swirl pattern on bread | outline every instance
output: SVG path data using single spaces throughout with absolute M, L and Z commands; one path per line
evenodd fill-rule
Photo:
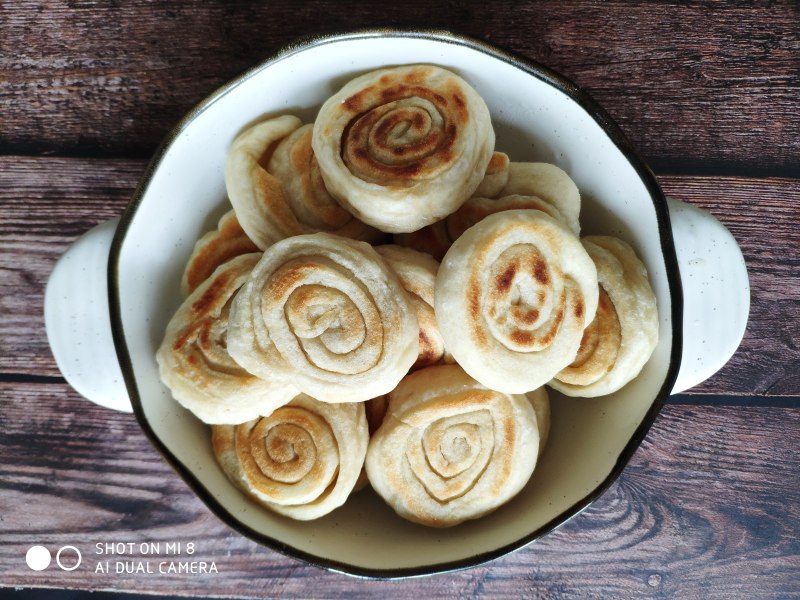
M 397 277 L 369 244 L 325 233 L 288 237 L 267 249 L 234 302 L 228 339 L 228 349 L 232 357 L 248 371 L 265 379 L 280 379 L 315 398 L 330 402 L 348 402 L 363 401 L 388 392 L 398 383 L 419 356 L 418 324 L 407 295 Z
M 574 359 L 579 347 L 583 331 L 594 316 L 598 298 L 596 267 L 578 239 L 562 224 L 538 210 L 510 210 L 488 216 L 465 232 L 449 249 L 440 267 L 435 288 L 435 314 L 446 346 L 464 370 L 487 387 L 509 393 L 524 393 L 540 387 Z
M 341 506 L 352 491 L 362 470 L 369 438 L 363 404 L 358 403 L 342 404 L 327 404 L 301 394 L 269 416 L 237 425 L 220 425 L 212 427 L 212 444 L 215 457 L 228 477 L 255 501 L 278 513 L 300 520 L 316 519 Z
M 375 248 L 389 266 L 397 275 L 408 295 L 419 325 L 419 355 L 412 368 L 420 368 L 437 363 L 445 357 L 445 347 L 434 315 L 434 289 L 439 263 L 428 254 L 396 245 L 382 245 Z
M 539 443 L 536 416 L 531 403 L 524 395 L 511 395 L 487 389 L 471 378 L 458 365 L 440 365 L 419 370 L 406 377 L 390 395 L 389 409 L 381 426 L 371 439 L 366 460 L 366 468 L 370 484 L 398 514 L 412 521 L 435 527 L 451 526 L 489 513 L 518 493 L 529 479 L 536 465 Z
M 238 256 L 219 267 L 188 296 L 169 322 L 164 339 L 156 355 L 162 381 L 169 387 L 175 399 L 205 423 L 238 423 L 266 414 L 291 400 L 295 393 L 291 387 L 274 381 L 266 381 L 254 376 L 241 367 L 232 359 L 227 350 L 227 336 L 230 308 L 234 297 L 260 258 L 260 252 Z
M 637 376 L 651 355 L 658 341 L 658 320 L 655 296 L 649 283 L 645 267 L 628 244 L 616 238 L 607 236 L 587 236 L 581 241 L 597 267 L 599 290 L 599 300 L 597 314 L 584 333 L 578 353 L 574 361 L 556 375 L 549 385 L 567 395 L 589 397 L 605 395 L 616 391 Z
M 266 120 L 248 128 L 233 141 L 226 163 L 225 180 L 229 197 L 242 227 L 257 246 L 263 250 L 274 242 L 295 235 L 325 231 L 357 239 L 379 240 L 383 234 L 356 219 L 332 198 L 325 187 L 310 143 L 312 128 L 293 116 L 286 115 Z
M 337 200 L 357 217 L 383 231 L 392 233 L 413 231 L 444 217 L 458 208 L 474 191 L 479 184 L 492 156 L 495 138 L 487 106 L 473 88 L 454 73 L 433 65 L 412 65 L 370 72 L 352 80 L 323 104 L 315 121 L 312 143 L 326 186 Z
M 414 232 L 395 235 L 396 244 L 422 250 L 441 260 L 454 241 L 467 229 L 488 215 L 508 210 L 521 209 L 534 209 L 542 211 L 565 224 L 577 235 L 581 231 L 578 219 L 581 202 L 578 190 L 571 178 L 562 170 L 554 165 L 542 163 L 509 163 L 506 155 L 495 152 L 485 176 L 475 193 L 457 210 L 443 219 Z
M 206 233 L 197 241 L 185 268 L 181 283 L 181 292 L 186 297 L 211 275 L 218 266 L 237 256 L 245 254 L 258 252 L 259 248 L 247 236 L 237 219 L 234 211 L 230 210 L 221 217 L 215 230 Z

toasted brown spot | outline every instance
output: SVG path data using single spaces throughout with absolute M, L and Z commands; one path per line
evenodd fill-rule
M 229 283 L 231 276 L 227 273 L 223 273 L 215 279 L 199 299 L 193 303 L 191 308 L 194 313 L 201 315 L 208 313 L 208 312 L 218 299 L 221 293 Z
M 474 336 L 478 345 L 482 346 L 486 346 L 486 336 L 482 326 L 482 319 L 480 305 L 480 287 L 472 276 L 467 284 L 468 308 L 469 321 L 472 327 Z
M 582 300 L 579 298 L 575 300 L 574 307 L 574 313 L 577 318 L 582 319 L 584 312 L 584 305 Z
M 405 76 L 405 80 L 412 84 L 418 85 L 424 82 L 425 80 L 430 74 L 432 70 L 428 67 L 421 67 L 410 70 Z
M 519 320 L 526 324 L 532 324 L 539 318 L 540 312 L 538 309 L 532 308 L 520 314 L 518 317 Z
M 304 279 L 308 270 L 312 271 L 319 269 L 319 265 L 312 263 L 302 263 L 293 265 L 281 271 L 279 271 L 270 278 L 267 287 L 265 291 L 265 295 L 273 298 L 284 297 L 288 291 L 297 287 Z
M 373 87 L 369 86 L 346 99 L 343 103 L 346 109 L 351 112 L 357 113 L 363 111 L 364 100 L 371 94 Z
M 393 170 L 398 174 L 406 176 L 411 176 L 416 175 L 422 170 L 424 165 L 419 162 L 413 163 L 407 165 L 403 165 Z
M 177 352 L 181 350 L 181 348 L 187 344 L 189 340 L 193 338 L 196 332 L 197 325 L 196 323 L 186 329 L 176 340 L 172 347 L 173 351 Z
M 549 277 L 545 261 L 538 257 L 537 258 L 534 264 L 534 270 L 533 275 L 536 280 L 543 285 L 547 285 L 549 281 Z
M 431 342 L 426 333 L 420 328 L 419 335 L 419 343 L 421 348 L 428 348 L 431 346 Z
M 394 98 L 397 92 L 397 87 L 392 87 L 390 88 L 385 88 L 381 90 L 380 94 L 382 102 L 386 103 Z
M 424 331 L 420 329 L 419 334 L 419 342 L 420 352 L 417 359 L 414 364 L 415 366 L 431 364 L 437 357 L 437 354 L 430 340 Z
M 497 277 L 496 282 L 496 287 L 499 291 L 504 292 L 508 291 L 510 287 L 514 277 L 516 273 L 516 264 L 511 264 Z
M 509 335 L 514 343 L 522 346 L 531 344 L 533 341 L 533 337 L 530 332 L 524 331 L 515 330 Z
M 217 267 L 231 259 L 243 254 L 257 252 L 258 248 L 246 236 L 243 231 L 239 237 L 224 238 L 225 233 L 221 232 L 220 236 L 199 252 L 192 260 L 191 266 L 187 272 L 187 282 L 190 293 L 211 275 Z
M 210 339 L 210 327 L 205 326 L 200 329 L 198 338 L 201 346 L 206 347 L 209 345 Z
M 506 169 L 509 164 L 509 159 L 507 155 L 501 152 L 493 152 L 486 170 L 486 174 L 496 174 Z
M 563 319 L 563 309 L 560 309 L 556 314 L 556 315 L 551 328 L 547 333 L 540 338 L 542 346 L 549 346 L 555 338 L 560 326 Z
M 375 130 L 375 133 L 379 139 L 385 138 L 391 131 L 400 121 L 396 118 L 392 118 L 390 114 L 390 117 L 385 119 L 381 121 Z

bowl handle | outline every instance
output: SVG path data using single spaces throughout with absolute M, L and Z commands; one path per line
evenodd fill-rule
M 115 218 L 97 226 L 79 238 L 56 263 L 46 285 L 44 304 L 45 325 L 49 344 L 57 365 L 67 382 L 80 394 L 96 404 L 119 411 L 133 412 L 119 364 L 112 337 L 108 298 L 107 270 L 110 247 L 119 219 Z
M 737 349 L 744 334 L 749 314 L 750 288 L 745 262 L 740 248 L 730 232 L 710 213 L 678 200 L 667 198 L 684 296 L 683 349 L 681 365 L 672 393 L 679 393 L 696 385 L 712 376 L 727 362 Z
M 681 366 L 672 393 L 679 393 L 704 381 L 720 369 L 731 357 L 741 342 L 749 315 L 750 289 L 744 258 L 738 245 L 728 230 L 710 213 L 678 200 L 667 198 L 684 295 L 683 352 Z M 109 250 L 119 219 L 115 218 L 97 226 L 79 238 L 57 262 L 47 282 L 44 301 L 45 323 L 48 340 L 57 365 L 67 382 L 80 394 L 98 405 L 125 412 L 133 412 L 118 362 L 112 337 L 108 302 L 107 271 Z

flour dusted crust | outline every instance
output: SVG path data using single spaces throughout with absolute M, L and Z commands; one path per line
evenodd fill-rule
M 259 123 L 247 129 L 234 140 L 227 159 L 225 175 L 227 191 L 241 225 L 257 246 L 262 250 L 276 241 L 295 235 L 325 231 L 356 239 L 379 240 L 383 234 L 356 219 L 333 199 L 325 188 L 311 144 L 312 124 L 304 125 L 295 117 L 286 115 Z
M 446 527 L 480 517 L 496 509 L 519 492 L 529 479 L 536 465 L 539 445 L 539 435 L 536 417 L 532 404 L 524 395 L 512 395 L 487 389 L 470 377 L 458 365 L 440 365 L 419 370 L 406 377 L 390 395 L 389 408 L 383 423 L 370 441 L 366 461 L 366 469 L 371 486 L 401 517 L 430 526 Z
M 566 172 L 555 165 L 547 163 L 523 162 L 510 162 L 508 169 L 508 180 L 506 184 L 495 197 L 516 195 L 537 197 L 554 207 L 562 220 L 572 231 L 577 236 L 580 232 L 580 226 L 579 217 L 581 205 L 580 193 L 575 183 Z
M 233 360 L 226 349 L 226 337 L 229 324 L 229 312 L 232 299 L 243 284 L 260 257 L 260 252 L 237 257 L 220 266 L 190 294 L 169 322 L 164 339 L 156 355 L 161 378 L 177 401 L 205 423 L 238 423 L 269 413 L 292 399 L 295 393 L 291 387 L 275 382 L 265 381 L 250 374 Z
M 581 241 L 597 267 L 600 297 L 596 317 L 584 333 L 579 352 L 574 361 L 555 376 L 549 385 L 567 395 L 587 397 L 602 396 L 616 391 L 637 376 L 651 355 L 658 341 L 658 320 L 655 296 L 649 283 L 645 267 L 628 244 L 616 238 L 607 236 L 587 236 Z
M 298 520 L 309 520 L 321 517 L 342 505 L 353 490 L 362 469 L 369 439 L 363 405 L 359 403 L 341 404 L 328 404 L 300 394 L 288 404 L 276 410 L 269 416 L 237 425 L 220 425 L 212 427 L 212 448 L 217 461 L 231 481 L 255 501 L 273 511 Z
M 233 358 L 248 371 L 265 379 L 280 379 L 315 398 L 329 402 L 360 402 L 390 392 L 419 356 L 418 323 L 408 297 L 396 275 L 369 244 L 325 233 L 292 237 L 273 244 L 264 253 L 234 302 L 228 338 L 228 350 Z
M 487 106 L 474 89 L 454 73 L 433 65 L 412 65 L 374 71 L 353 79 L 323 104 L 314 123 L 312 143 L 326 187 L 335 198 L 359 219 L 383 231 L 393 233 L 414 231 L 442 218 L 456 209 L 471 196 L 480 183 L 492 157 L 495 139 Z
M 412 368 L 420 368 L 434 364 L 445 358 L 445 347 L 434 315 L 434 289 L 439 263 L 428 254 L 396 245 L 384 245 L 374 248 L 397 275 L 408 295 L 419 325 L 419 355 Z
M 435 313 L 446 347 L 466 372 L 487 387 L 508 393 L 525 393 L 539 387 L 572 362 L 578 350 L 584 329 L 594 317 L 598 300 L 597 273 L 593 262 L 575 235 L 558 221 L 538 210 L 510 210 L 490 215 L 466 231 L 450 248 L 441 263 L 435 289 Z
M 234 210 L 230 210 L 221 217 L 215 230 L 206 233 L 197 241 L 185 268 L 181 283 L 182 294 L 186 297 L 213 273 L 218 266 L 237 256 L 245 254 L 258 252 L 259 248 L 249 239 L 236 218 Z

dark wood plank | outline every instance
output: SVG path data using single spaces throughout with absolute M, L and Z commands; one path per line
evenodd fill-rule
M 2 157 L 0 163 L 0 296 L 3 309 L 0 313 L 0 373 L 15 373 L 39 376 L 59 376 L 49 350 L 43 326 L 42 300 L 45 283 L 55 261 L 78 236 L 96 224 L 121 213 L 144 168 L 144 161 Z M 800 233 L 796 226 L 800 217 L 800 180 L 773 178 L 661 176 L 665 193 L 708 209 L 730 228 L 742 247 L 749 268 L 752 290 L 751 320 L 739 352 L 721 372 L 691 392 L 696 393 L 759 395 L 800 395 L 800 289 L 800 259 L 796 250 L 800 245 Z
M 139 430 L 133 417 L 88 405 L 64 385 L 0 384 L 4 423 L 0 446 L 0 565 L 0 585 L 124 590 L 141 592 L 246 597 L 406 598 L 503 597 L 586 597 L 623 598 L 796 598 L 796 575 L 800 560 L 800 419 L 799 409 L 667 406 L 620 480 L 586 512 L 540 542 L 491 564 L 449 575 L 397 582 L 363 581 L 329 573 L 278 555 L 234 533 L 214 517 L 162 461 Z M 168 542 L 196 543 L 195 559 L 215 562 L 219 573 L 206 575 L 95 574 L 98 557 L 93 554 L 96 542 Z M 38 574 L 25 567 L 24 554 L 33 543 L 55 549 L 68 544 L 82 549 L 86 563 L 71 573 L 52 567 Z
M 83 160 L 0 157 L 0 307 L 0 373 L 18 373 L 46 376 L 60 375 L 50 352 L 44 328 L 43 301 L 46 282 L 56 261 L 78 237 L 96 225 L 122 213 L 145 166 L 144 160 Z
M 381 24 L 409 28 L 444 28 L 481 38 L 552 67 L 576 81 L 605 106 L 657 170 L 688 172 L 786 173 L 800 169 L 800 121 L 795 113 L 800 97 L 800 9 L 795 2 L 748 3 L 692 2 L 536 2 L 448 3 L 444 6 L 420 0 L 384 5 L 361 0 L 338 2 L 332 11 L 322 2 L 249 2 L 199 3 L 188 0 L 112 2 L 85 0 L 46 4 L 25 0 L 0 7 L 3 35 L 0 39 L 0 96 L 4 105 L 0 153 L 147 157 L 181 115 L 221 84 L 299 37 Z

